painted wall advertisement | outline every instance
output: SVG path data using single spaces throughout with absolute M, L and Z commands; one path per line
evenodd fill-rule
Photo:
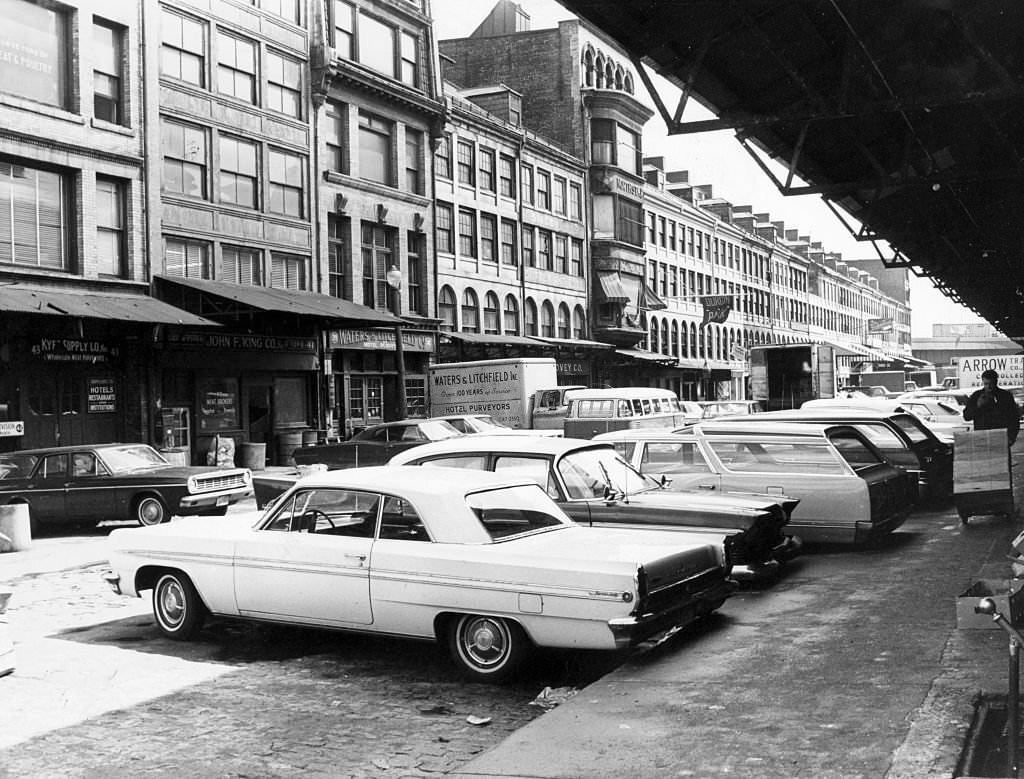
M 995 370 L 999 374 L 999 386 L 1024 385 L 1024 355 L 990 355 L 986 356 L 974 356 L 960 357 L 958 366 L 959 388 L 964 389 L 982 386 L 981 373 L 989 369 Z

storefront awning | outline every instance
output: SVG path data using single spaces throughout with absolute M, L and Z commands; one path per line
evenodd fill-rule
M 601 290 L 607 302 L 629 302 L 630 296 L 617 272 L 605 271 L 599 271 L 597 275 Z
M 284 313 L 371 325 L 398 325 L 403 321 L 387 312 L 381 311 L 336 297 L 310 292 L 177 277 L 156 276 L 157 292 L 163 298 L 199 306 L 203 314 L 212 315 L 223 312 L 223 305 L 217 306 L 216 311 L 203 299 L 182 295 L 182 291 L 191 290 L 226 301 L 230 301 L 242 308 L 256 311 Z
M 616 348 L 616 354 L 636 360 L 667 366 L 675 365 L 678 361 L 675 357 L 634 348 Z
M 488 346 L 524 346 L 537 347 L 541 345 L 533 338 L 511 335 L 504 335 L 458 332 L 441 332 L 442 343 L 446 340 Z
M 0 285 L 0 311 L 99 319 L 158 324 L 168 324 L 218 326 L 218 323 L 168 304 L 146 294 L 122 292 L 88 290 L 18 283 Z
M 578 348 L 604 350 L 610 350 L 614 348 L 611 344 L 583 339 L 567 339 L 535 336 L 531 336 L 531 340 L 556 347 L 565 348 Z
M 649 310 L 663 310 L 668 308 L 667 303 L 662 300 L 650 287 L 643 285 L 641 289 L 641 300 L 640 307 Z

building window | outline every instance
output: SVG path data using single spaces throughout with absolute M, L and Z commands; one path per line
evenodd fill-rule
M 96 184 L 97 273 L 123 277 L 127 276 L 125 229 L 125 186 L 119 181 L 107 178 L 97 177 Z M 0 246 L 0 254 L 4 250 Z
M 323 127 L 327 152 L 325 162 L 329 170 L 340 173 L 348 173 L 345 137 L 346 137 L 346 120 L 347 112 L 344 104 L 333 102 L 327 102 L 326 118 Z
M 642 174 L 642 148 L 640 138 L 638 134 L 620 125 L 616 127 L 617 145 L 617 167 L 639 176 Z
M 478 298 L 475 292 L 472 288 L 467 288 L 463 294 L 461 310 L 462 326 L 461 331 L 471 333 L 480 333 L 479 318 L 479 305 Z
M 516 193 L 514 158 L 504 155 L 500 155 L 499 162 L 499 191 L 502 196 L 515 199 Z
M 582 278 L 584 276 L 583 263 L 583 242 L 579 239 L 571 239 L 570 247 L 571 251 L 570 258 L 570 274 L 574 276 Z
M 555 337 L 555 317 L 554 308 L 550 301 L 544 301 L 541 307 L 541 337 L 551 338 Z
M 268 50 L 265 62 L 267 81 L 266 108 L 300 119 L 302 115 L 302 97 L 301 66 L 299 62 L 276 52 Z
M 497 220 L 495 216 L 490 214 L 480 213 L 480 255 L 482 260 L 493 262 L 497 262 Z
M 395 29 L 360 11 L 358 16 L 357 39 L 356 47 L 358 61 L 370 68 L 390 77 L 395 78 Z
M 57 3 L 24 2 L 20 0 L 4 0 L 0 15 L 6 23 L 2 46 L 3 54 L 0 58 L 0 84 L 3 92 L 20 96 L 37 102 L 72 110 L 69 82 L 72 71 L 69 61 L 72 51 L 69 35 L 70 26 L 70 11 L 60 10 L 63 6 Z
M 203 279 L 212 279 L 209 245 L 204 242 L 171 238 L 166 238 L 164 245 L 164 273 L 170 276 Z
M 355 23 L 355 8 L 348 3 L 336 0 L 334 4 L 334 47 L 338 57 L 350 60 L 354 58 Z
M 218 89 L 220 93 L 251 103 L 256 103 L 255 75 L 256 71 L 256 47 L 254 43 L 222 33 L 218 33 L 217 41 L 218 53 Z
M 568 212 L 566 211 L 567 189 L 567 182 L 564 178 L 554 177 L 552 196 L 553 196 L 553 209 L 556 214 L 564 215 Z
M 205 24 L 193 19 L 162 8 L 161 24 L 162 28 L 161 73 L 166 76 L 184 81 L 201 87 L 205 86 L 206 29 Z
M 399 33 L 400 59 L 400 69 L 399 78 L 404 84 L 414 87 L 418 87 L 419 53 L 419 43 L 417 38 L 411 34 L 403 31 Z
M 484 334 L 499 334 L 499 303 L 497 295 L 493 292 L 489 292 L 485 295 L 484 310 Z
M 450 180 L 452 176 L 451 139 L 450 134 L 446 133 L 439 138 L 435 154 L 435 171 L 437 176 L 446 179 Z
M 363 221 L 361 228 L 363 296 L 363 305 L 373 308 L 387 308 L 387 296 L 388 288 L 385 275 L 394 262 L 394 232 L 381 226 Z
M 524 332 L 526 336 L 538 336 L 537 315 L 537 309 L 536 304 L 532 298 L 527 298 L 524 307 Z
M 584 311 L 581 306 L 576 306 L 573 311 L 573 322 L 572 337 L 576 339 L 582 339 L 586 338 L 586 320 Z
M 163 172 L 161 184 L 164 191 L 206 199 L 207 194 L 206 190 L 207 140 L 205 131 L 197 127 L 180 123 L 167 119 L 162 119 L 161 145 L 163 152 Z
M 537 250 L 538 258 L 538 267 L 547 270 L 554 270 L 552 247 L 552 234 L 549 230 L 538 229 L 538 246 Z
M 643 210 L 639 203 L 617 197 L 617 210 L 616 239 L 638 246 L 643 246 Z
M 299 10 L 299 4 L 300 0 L 255 0 L 256 4 L 263 10 L 281 17 L 295 24 L 300 24 L 301 20 Z
M 95 118 L 115 124 L 124 124 L 126 118 L 123 111 L 122 62 L 122 45 L 124 38 L 124 29 L 102 20 L 94 19 L 93 26 L 93 74 L 94 114 Z
M 475 184 L 474 173 L 474 149 L 472 143 L 460 140 L 457 144 L 457 157 L 458 179 L 459 183 L 470 185 Z
M 452 205 L 439 202 L 436 204 L 435 217 L 435 238 L 437 251 L 445 253 L 454 253 L 453 216 Z
M 268 210 L 274 213 L 297 217 L 302 217 L 304 213 L 303 170 L 304 163 L 301 156 L 274 149 L 269 149 L 269 163 Z
M 591 155 L 593 164 L 615 165 L 615 123 L 611 120 L 594 118 L 591 123 Z
M 609 119 L 593 119 L 591 123 L 591 155 L 593 164 L 613 165 L 636 175 L 641 175 L 642 167 L 642 149 L 639 135 Z
M 563 339 L 569 339 L 571 336 L 570 321 L 570 314 L 568 306 L 564 303 L 561 303 L 558 308 L 557 317 L 557 337 Z
M 536 261 L 534 237 L 535 237 L 534 228 L 523 224 L 522 231 L 522 242 L 523 262 L 526 267 L 536 267 Z
M 646 213 L 647 219 L 647 242 L 653 245 L 656 243 L 656 223 L 657 217 L 655 213 L 649 211 Z
M 568 247 L 568 240 L 566 236 L 560 235 L 555 235 L 555 270 L 564 274 L 569 274 Z
M 501 223 L 501 263 L 512 266 L 517 265 L 516 241 L 516 222 L 503 219 Z
M 349 266 L 350 251 L 349 246 L 349 219 L 333 214 L 328 214 L 328 294 L 334 297 L 346 299 L 351 299 L 351 294 L 346 283 L 346 270 Z
M 505 299 L 505 305 L 503 313 L 503 326 L 505 334 L 518 336 L 520 331 L 519 328 L 519 318 L 518 303 L 514 295 L 508 294 Z
M 261 253 L 255 250 L 230 247 L 223 247 L 222 254 L 223 280 L 244 285 L 263 286 L 262 262 Z
M 481 148 L 479 154 L 479 187 L 483 190 L 492 192 L 495 191 L 495 151 Z
M 524 204 L 528 204 L 532 205 L 534 202 L 534 171 L 532 167 L 525 164 L 521 166 L 521 198 Z
M 407 232 L 407 294 L 408 308 L 411 313 L 426 314 L 425 296 L 423 287 L 425 276 L 425 236 L 419 233 Z
M 270 286 L 277 288 L 295 290 L 308 290 L 308 259 L 304 257 L 276 253 L 271 255 L 271 265 Z
M 459 249 L 460 253 L 463 257 L 472 258 L 477 257 L 477 242 L 475 213 L 472 209 L 459 208 L 459 236 L 460 240 Z
M 417 194 L 424 194 L 423 157 L 423 132 L 406 127 L 405 134 L 405 150 L 406 184 L 408 191 Z
M 582 220 L 582 189 L 580 185 L 576 183 L 571 183 L 569 197 L 569 214 L 570 218 L 578 221 Z
M 547 210 L 551 210 L 551 182 L 550 175 L 545 171 L 538 170 L 536 176 L 536 207 L 542 209 Z
M 449 286 L 443 286 L 440 291 L 438 299 L 438 315 L 441 321 L 440 329 L 444 331 L 451 332 L 457 330 L 456 311 L 457 303 L 454 291 Z
M 363 179 L 373 181 L 390 186 L 394 186 L 394 177 L 392 171 L 392 141 L 394 130 L 393 123 L 360 110 L 359 117 L 359 177 Z
M 220 169 L 218 177 L 218 185 L 220 202 L 252 208 L 257 208 L 257 145 L 221 134 L 219 143 L 220 149 Z

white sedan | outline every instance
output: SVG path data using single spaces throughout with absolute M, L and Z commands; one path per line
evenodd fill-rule
M 446 641 L 454 659 L 473 679 L 500 681 L 512 675 L 533 647 L 608 650 L 623 649 L 665 628 L 686 624 L 717 609 L 734 589 L 715 546 L 681 540 L 677 533 L 583 528 L 569 519 L 533 480 L 460 470 L 443 479 L 438 469 L 386 467 L 343 470 L 313 474 L 296 483 L 273 504 L 254 526 L 245 516 L 214 523 L 185 519 L 157 527 L 116 530 L 110 534 L 110 570 L 103 576 L 116 592 L 134 597 L 150 589 L 157 626 L 167 637 L 184 640 L 195 636 L 207 614 Z

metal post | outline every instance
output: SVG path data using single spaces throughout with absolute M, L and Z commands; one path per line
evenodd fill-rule
M 395 339 L 395 355 L 397 374 L 397 403 L 398 419 L 405 419 L 408 415 L 405 374 L 404 350 L 401 320 L 394 327 Z M 386 275 L 386 280 L 392 292 L 392 312 L 396 318 L 400 318 L 400 300 L 402 276 L 398 269 L 393 265 Z
M 1020 776 L 1019 771 L 1018 749 L 1020 721 L 1019 716 L 1020 677 L 1019 656 L 1020 648 L 1024 643 L 1024 637 L 997 609 L 995 601 L 990 598 L 982 598 L 975 607 L 975 612 L 991 615 L 994 622 L 1009 634 L 1009 663 L 1007 705 L 1007 749 L 1008 775 L 1016 779 Z

